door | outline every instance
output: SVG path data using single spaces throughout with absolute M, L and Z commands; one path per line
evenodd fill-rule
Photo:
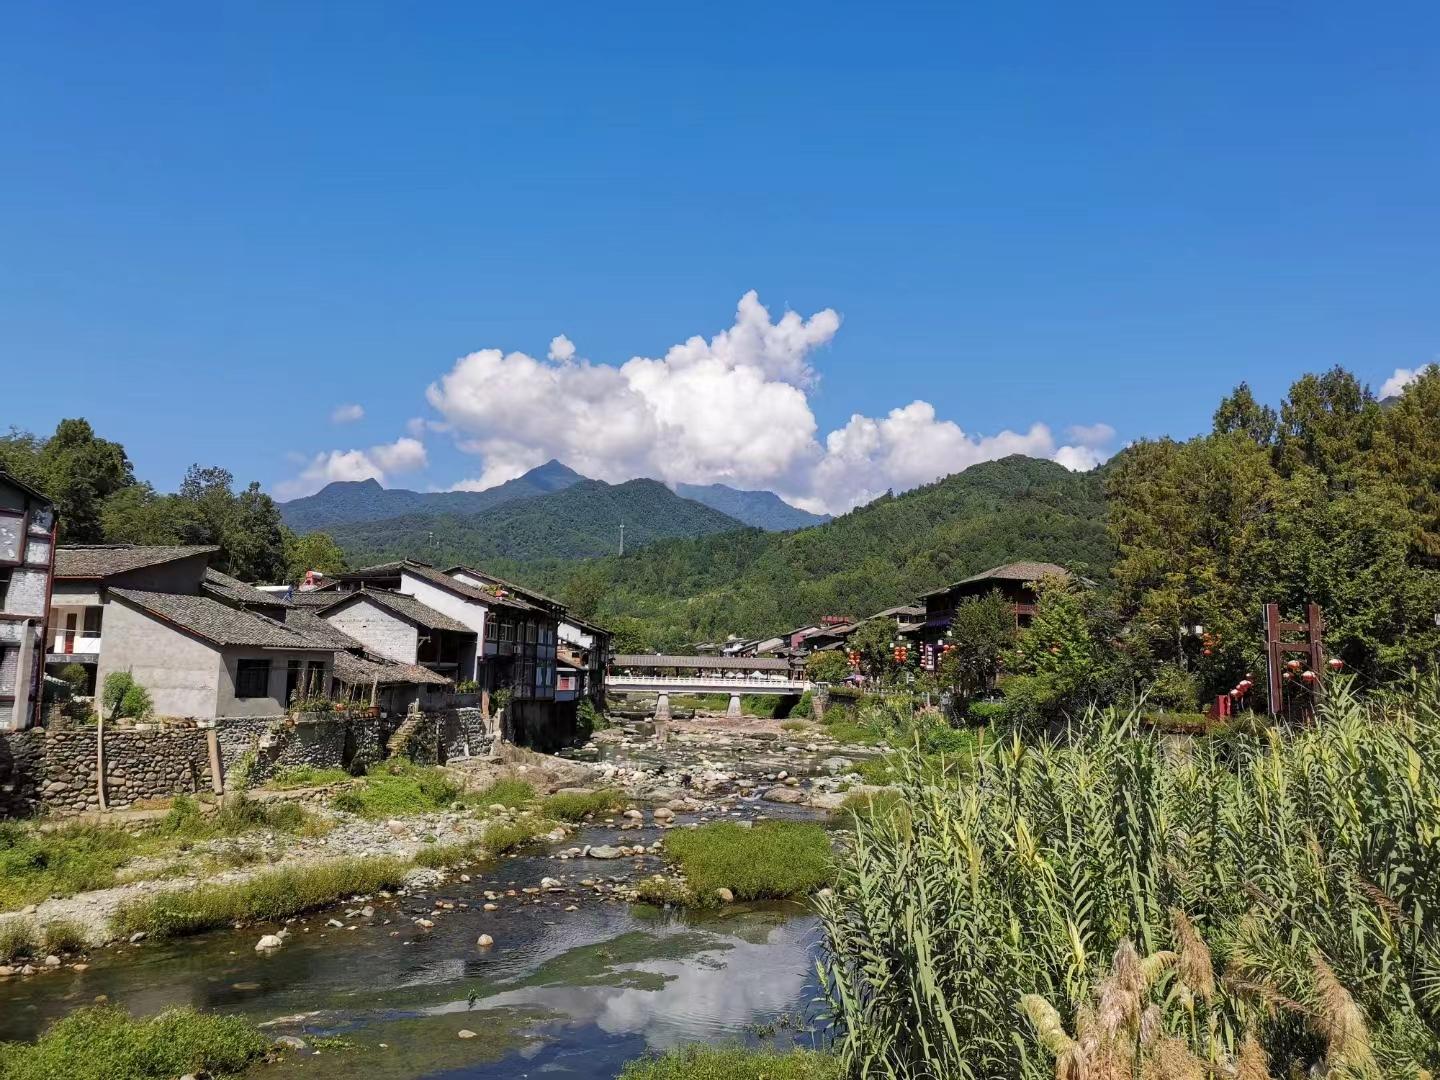
M 66 615 L 65 622 L 64 653 L 68 655 L 74 653 L 74 649 L 77 629 L 78 616 L 72 612 Z

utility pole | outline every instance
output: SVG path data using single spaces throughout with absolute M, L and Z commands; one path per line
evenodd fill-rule
M 620 524 L 619 555 L 623 557 L 624 553 L 624 532 L 625 526 L 623 520 Z

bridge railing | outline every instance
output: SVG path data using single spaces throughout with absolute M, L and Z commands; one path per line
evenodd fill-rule
M 810 684 L 803 679 L 777 678 L 762 676 L 723 676 L 701 675 L 657 676 L 615 674 L 607 676 L 607 684 L 633 684 L 643 686 L 673 686 L 679 684 L 690 686 L 710 686 L 730 690 L 741 689 L 764 693 L 767 689 L 794 688 L 808 688 Z

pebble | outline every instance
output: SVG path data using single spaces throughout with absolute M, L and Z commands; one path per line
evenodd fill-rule
M 285 1035 L 277 1037 L 274 1041 L 274 1045 L 283 1049 L 300 1050 L 307 1049 L 307 1044 L 304 1040 L 295 1036 Z
M 283 939 L 277 935 L 273 934 L 266 934 L 260 938 L 255 947 L 256 952 L 262 952 L 280 948 L 283 944 Z
M 468 1029 L 460 1029 L 457 1033 L 457 1037 L 461 1039 L 472 1039 L 477 1037 L 477 1033 Z
M 489 934 L 482 934 L 477 939 L 477 946 L 484 948 L 488 948 L 494 945 L 494 940 Z

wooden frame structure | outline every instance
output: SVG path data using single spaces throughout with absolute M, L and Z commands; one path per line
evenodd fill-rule
M 1305 654 L 1308 670 L 1314 673 L 1317 685 L 1324 672 L 1323 638 L 1324 622 L 1320 606 L 1314 603 L 1307 603 L 1304 623 L 1281 621 L 1279 604 L 1269 603 L 1263 608 L 1268 680 L 1268 712 L 1273 717 L 1279 717 L 1284 711 L 1285 697 L 1284 676 L 1287 654 Z M 1287 640 L 1288 635 L 1305 634 L 1304 641 Z

